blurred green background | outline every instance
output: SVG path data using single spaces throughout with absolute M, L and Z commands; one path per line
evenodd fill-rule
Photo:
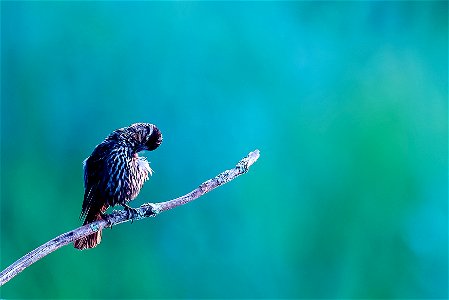
M 0 289 L 3 298 L 448 298 L 448 122 L 448 2 L 196 2 L 1 2 L 1 68 L 1 268 L 57 235 L 79 226 L 83 189 L 82 162 L 110 131 L 137 122 L 155 122 L 164 133 L 164 143 L 157 151 L 146 153 L 156 172 L 132 205 L 163 201 L 179 196 L 233 165 L 251 151 L 259 147 L 262 156 L 249 173 L 190 204 L 151 219 L 122 225 L 105 231 L 99 248 L 81 252 L 68 245 L 37 262 Z

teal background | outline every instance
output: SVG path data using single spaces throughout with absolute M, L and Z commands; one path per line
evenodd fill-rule
M 233 165 L 252 150 L 259 148 L 262 156 L 249 173 L 187 205 L 148 220 L 121 225 L 105 231 L 99 248 L 81 252 L 70 246 L 59 249 L 24 271 L 0 289 L 1 298 L 427 298 L 448 298 L 448 122 L 448 2 L 131 2 L 1 2 L 1 269 L 55 236 L 78 226 L 83 193 L 82 162 L 110 131 L 137 122 L 155 122 L 164 133 L 164 143 L 157 151 L 146 153 L 155 172 L 132 205 L 163 201 L 179 196 Z

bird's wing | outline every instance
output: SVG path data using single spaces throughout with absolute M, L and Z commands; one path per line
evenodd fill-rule
M 82 209 L 80 217 L 82 219 L 84 219 L 92 208 L 92 207 L 105 204 L 101 202 L 102 195 L 101 191 L 104 190 L 104 182 L 103 178 L 105 174 L 104 173 L 104 163 L 102 159 L 94 159 L 91 155 L 83 162 L 84 172 L 84 200 L 82 205 Z

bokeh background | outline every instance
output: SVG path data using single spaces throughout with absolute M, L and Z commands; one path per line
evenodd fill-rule
M 448 298 L 448 121 L 448 2 L 206 2 L 1 2 L 1 269 L 53 237 L 79 226 L 83 189 L 82 162 L 110 131 L 137 122 L 153 122 L 163 130 L 164 143 L 157 151 L 146 153 L 156 172 L 132 205 L 167 200 L 184 194 L 234 164 L 252 150 L 259 148 L 262 156 L 249 173 L 189 204 L 151 219 L 122 225 L 105 232 L 99 248 L 81 252 L 68 245 L 37 262 L 0 289 L 1 298 L 433 298 Z

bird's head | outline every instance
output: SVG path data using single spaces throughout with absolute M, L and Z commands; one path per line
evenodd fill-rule
M 160 130 L 154 125 L 153 124 L 152 130 L 147 136 L 148 138 L 146 142 L 145 141 L 145 146 L 147 150 L 152 151 L 159 147 L 161 144 L 163 140 L 162 134 Z
M 127 132 L 126 137 L 131 143 L 135 148 L 134 150 L 136 153 L 145 150 L 152 151 L 159 147 L 162 142 L 162 135 L 159 129 L 154 124 L 144 123 L 136 123 L 124 129 Z

